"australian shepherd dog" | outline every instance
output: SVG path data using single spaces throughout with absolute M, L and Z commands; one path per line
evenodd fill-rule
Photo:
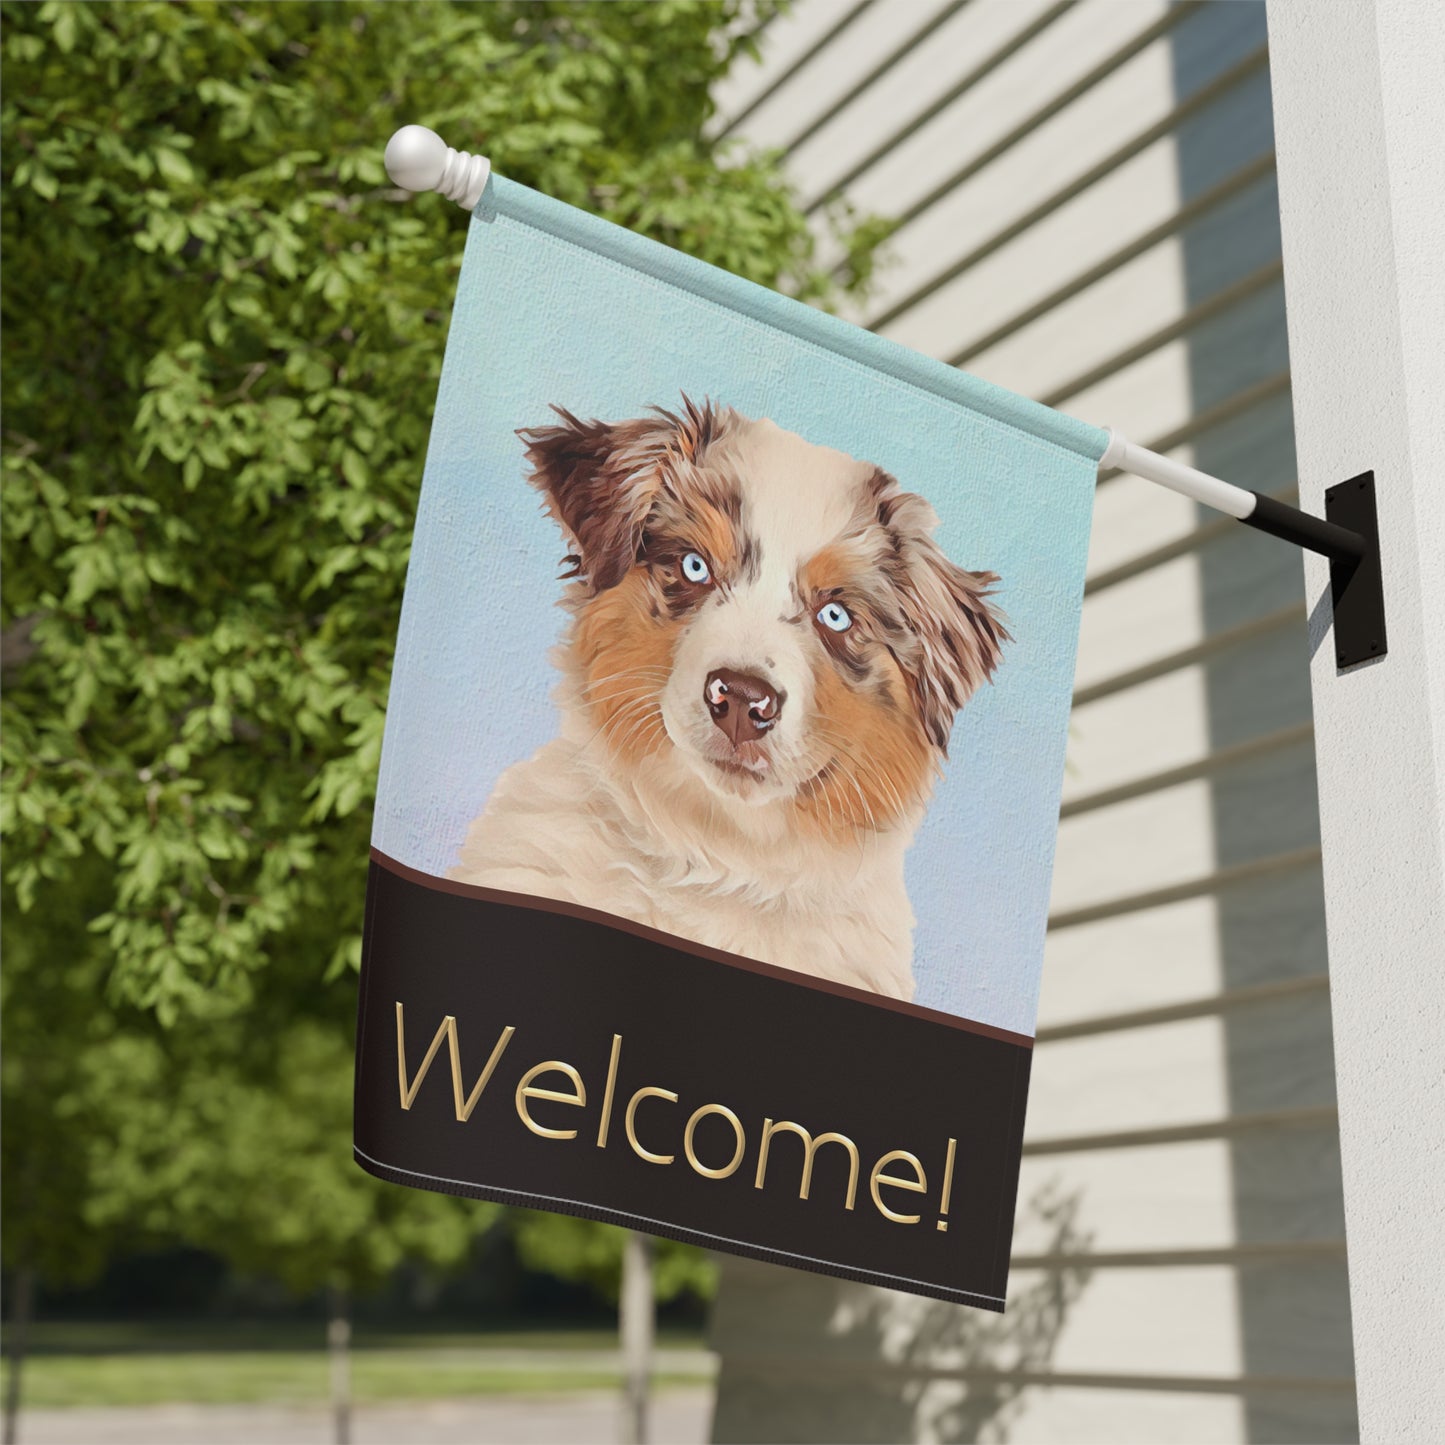
M 998 576 L 955 566 L 933 541 L 934 510 L 881 469 L 719 404 L 696 405 L 684 396 L 682 409 L 619 422 L 583 421 L 556 407 L 557 423 L 521 431 L 532 481 L 569 543 L 563 604 L 570 616 L 554 659 L 560 671 L 561 734 L 505 773 L 468 833 L 450 877 L 477 885 L 586 905 L 717 949 L 898 998 L 912 997 L 912 914 L 905 886 L 904 856 L 939 775 L 956 712 L 993 673 L 1008 635 L 989 598 Z

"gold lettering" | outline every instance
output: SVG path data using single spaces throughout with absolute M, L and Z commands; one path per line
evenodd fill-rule
M 458 1122 L 467 1122 L 516 1030 L 509 1025 L 503 1029 L 473 1090 L 464 1101 L 456 1018 L 451 1015 L 445 1016 L 434 1037 L 414 1078 L 408 1083 L 405 1055 L 404 1009 L 401 1001 L 396 1001 L 396 1014 L 399 1086 L 401 1108 L 408 1111 L 445 1038 L 450 1057 L 455 1113 Z
M 926 1177 L 920 1160 L 910 1152 L 902 1150 L 893 1150 L 881 1157 L 874 1166 L 870 1178 L 870 1190 L 873 1201 L 880 1212 L 891 1221 L 906 1224 L 919 1223 L 920 1215 L 904 1215 L 893 1211 L 884 1204 L 879 1194 L 879 1185 L 887 1185 L 915 1192 L 927 1192 Z M 908 1162 L 917 1173 L 914 1179 L 904 1179 L 883 1173 L 884 1167 L 896 1161 Z
M 950 1136 L 948 1141 L 940 1206 L 940 1217 L 936 1224 L 937 1230 L 946 1232 L 948 1228 L 947 1214 L 950 1205 L 956 1149 L 956 1140 Z
M 845 1209 L 854 1210 L 859 1169 L 859 1155 L 855 1144 L 847 1137 L 837 1133 L 826 1133 L 814 1138 L 808 1130 L 797 1124 L 789 1121 L 774 1122 L 771 1118 L 765 1118 L 761 1140 L 754 1186 L 760 1190 L 764 1186 L 771 1139 L 774 1134 L 786 1131 L 796 1134 L 804 1143 L 804 1158 L 799 1197 L 806 1200 L 809 1196 L 815 1153 L 824 1143 L 837 1142 L 844 1146 L 850 1156 L 849 1179 Z
M 606 1146 L 610 1124 L 622 1039 L 619 1034 L 614 1034 L 612 1044 L 597 1137 L 597 1147 L 601 1148 Z
M 455 1021 L 450 1019 L 449 1041 L 451 1060 L 451 1069 L 456 1117 L 459 1122 L 466 1122 L 470 1117 L 515 1031 L 512 1026 L 506 1027 L 499 1037 L 473 1089 L 463 1103 L 459 1045 Z
M 638 1141 L 635 1130 L 635 1116 L 638 1105 L 644 1098 L 656 1096 L 675 1103 L 678 1098 L 677 1093 L 661 1088 L 649 1086 L 640 1089 L 631 1097 L 625 1115 L 625 1131 L 629 1142 L 635 1153 L 645 1161 L 657 1164 L 671 1164 L 676 1156 L 672 1154 L 664 1155 L 653 1153 L 645 1149 Z
M 549 1061 L 532 1066 L 522 1077 L 515 1092 L 515 1106 L 519 1117 L 527 1128 L 541 1137 L 566 1140 L 575 1138 L 578 1131 L 547 1128 L 535 1122 L 529 1114 L 527 1099 L 543 1099 L 585 1108 L 586 1100 L 585 1087 L 576 1069 L 569 1064 L 558 1061 Z M 567 1075 L 576 1091 L 571 1094 L 533 1086 L 532 1081 L 540 1074 L 554 1071 Z
M 422 1083 L 444 1039 L 449 1041 L 455 1037 L 455 1018 L 447 1014 L 438 1029 L 413 1080 L 408 1083 L 405 1057 L 404 1012 L 402 1003 L 398 1000 L 395 1005 L 400 1106 L 404 1110 L 409 1110 Z
M 719 1179 L 729 1177 L 739 1167 L 746 1145 L 744 1129 L 738 1116 L 730 1109 L 719 1104 L 710 1104 L 698 1108 L 690 1117 L 685 1127 L 684 1148 L 688 1162 L 696 1172 L 706 1177 Z M 716 1169 L 705 1166 L 698 1159 L 694 1151 L 693 1142 L 694 1132 L 699 1121 L 710 1114 L 717 1114 L 727 1119 L 735 1132 L 736 1148 L 730 1162 L 724 1167 Z

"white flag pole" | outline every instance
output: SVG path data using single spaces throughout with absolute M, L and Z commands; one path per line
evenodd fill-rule
M 1134 444 L 1110 427 L 1108 445 L 1100 461 L 1101 470 L 1116 469 L 1149 480 L 1266 532 L 1337 561 L 1357 563 L 1367 552 L 1370 540 L 1359 532 L 1282 504 L 1266 495 L 1235 486 L 1212 475 Z
M 1325 492 L 1325 519 L 1284 504 L 1269 496 L 1232 485 L 1212 475 L 1132 443 L 1110 428 L 1109 441 L 1100 463 L 1101 470 L 1118 469 L 1153 482 L 1329 560 L 1335 661 L 1342 668 L 1383 657 L 1387 653 L 1384 595 L 1373 471 L 1342 479 Z
M 1256 509 L 1257 496 L 1254 492 L 1235 486 L 1209 474 L 1132 443 L 1112 428 L 1108 428 L 1109 443 L 1100 461 L 1100 471 L 1117 469 L 1154 482 L 1239 520 L 1247 520 Z

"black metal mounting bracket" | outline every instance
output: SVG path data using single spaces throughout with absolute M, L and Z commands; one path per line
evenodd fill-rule
M 1330 561 L 1334 638 L 1337 667 L 1346 668 L 1387 654 L 1387 641 L 1374 474 L 1371 470 L 1326 490 L 1324 519 L 1316 518 L 1259 493 L 1253 514 L 1243 520 L 1247 524 L 1327 557 Z
M 1325 511 L 1329 521 L 1361 535 L 1365 549 L 1356 562 L 1331 559 L 1331 588 L 1337 665 L 1342 668 L 1385 655 L 1388 650 L 1375 481 L 1372 470 L 1326 490 Z

